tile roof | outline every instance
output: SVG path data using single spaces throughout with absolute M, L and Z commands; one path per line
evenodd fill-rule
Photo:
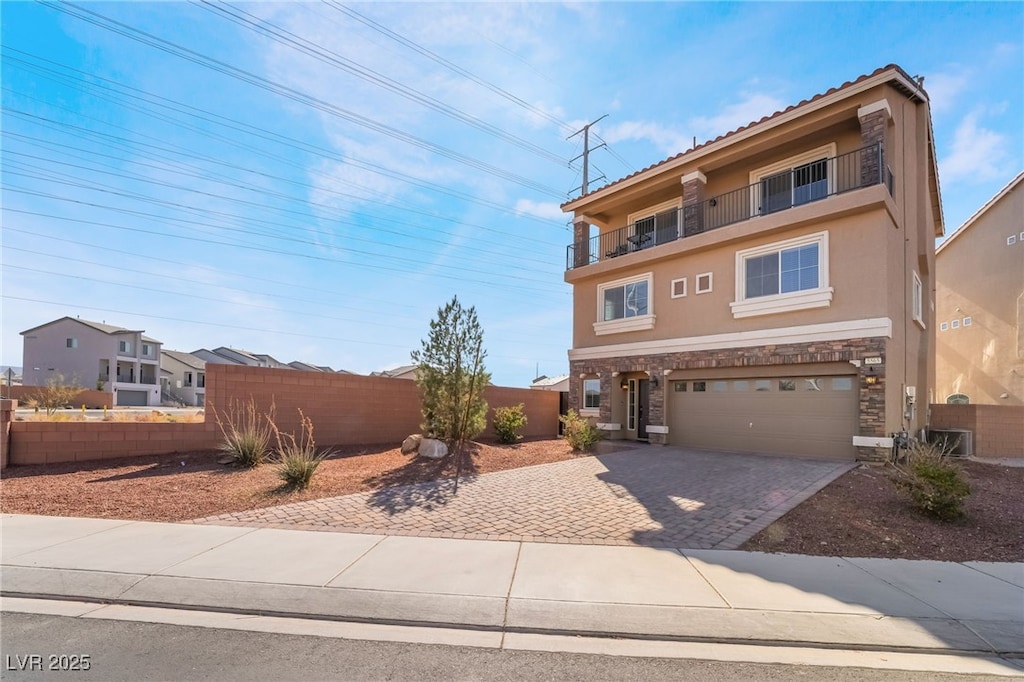
M 902 68 L 895 64 L 890 64 L 879 68 L 868 74 L 864 74 L 851 81 L 847 81 L 840 85 L 801 101 L 784 109 L 765 116 L 710 140 L 704 142 L 690 149 L 663 160 L 595 189 L 591 190 L 585 194 L 563 203 L 562 208 L 581 199 L 672 162 L 747 130 L 766 123 L 793 110 L 806 106 L 832 94 L 847 89 L 890 70 L 894 71 L 909 81 L 914 82 L 914 78 L 908 75 Z

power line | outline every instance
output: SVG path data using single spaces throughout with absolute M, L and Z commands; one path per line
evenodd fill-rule
M 104 15 L 69 2 L 55 4 L 47 0 L 40 0 L 41 4 L 86 22 L 188 61 L 350 122 L 373 131 L 428 151 L 508 181 L 557 198 L 562 195 L 556 190 L 501 168 L 468 156 L 322 100 L 277 82 L 262 77 L 118 21 Z

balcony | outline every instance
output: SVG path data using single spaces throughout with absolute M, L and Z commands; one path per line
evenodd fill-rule
M 620 229 L 602 233 L 590 239 L 586 245 L 587 252 L 577 253 L 575 243 L 567 247 L 567 269 L 573 269 L 643 250 L 762 216 L 772 214 L 861 188 L 884 183 L 892 196 L 893 192 L 893 172 L 885 165 L 882 145 L 877 143 L 852 152 L 819 160 L 763 179 L 757 183 L 714 196 L 705 200 L 645 218 Z

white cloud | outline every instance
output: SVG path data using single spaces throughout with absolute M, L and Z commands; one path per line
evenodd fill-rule
M 648 141 L 665 154 L 676 154 L 689 148 L 692 144 L 692 138 L 681 131 L 670 128 L 661 124 L 647 121 L 625 121 L 601 130 L 601 137 L 610 144 L 632 141 Z
M 1012 170 L 1009 166 L 1006 150 L 1009 142 L 1006 136 L 979 125 L 980 111 L 975 111 L 966 115 L 956 130 L 950 153 L 939 162 L 942 180 L 947 183 L 962 181 L 968 181 L 975 183 L 998 179 L 1009 175 Z
M 562 220 L 565 216 L 557 203 L 551 202 L 537 202 L 527 199 L 520 199 L 516 202 L 515 209 L 518 214 L 524 214 L 551 220 Z
M 964 70 L 957 70 L 948 72 L 932 74 L 926 78 L 925 89 L 929 95 L 932 110 L 936 113 L 950 109 L 958 95 L 970 84 L 970 73 Z
M 785 108 L 787 104 L 779 99 L 770 95 L 761 93 L 744 93 L 744 100 L 724 106 L 717 115 L 706 117 L 696 117 L 690 120 L 690 124 L 698 135 L 705 135 L 709 140 L 717 137 L 765 117 Z

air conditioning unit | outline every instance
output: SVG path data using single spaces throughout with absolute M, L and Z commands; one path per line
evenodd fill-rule
M 972 431 L 965 429 L 946 428 L 948 429 L 933 429 L 929 430 L 929 442 L 940 446 L 945 451 L 953 456 L 962 457 L 968 457 L 973 455 L 973 444 Z

